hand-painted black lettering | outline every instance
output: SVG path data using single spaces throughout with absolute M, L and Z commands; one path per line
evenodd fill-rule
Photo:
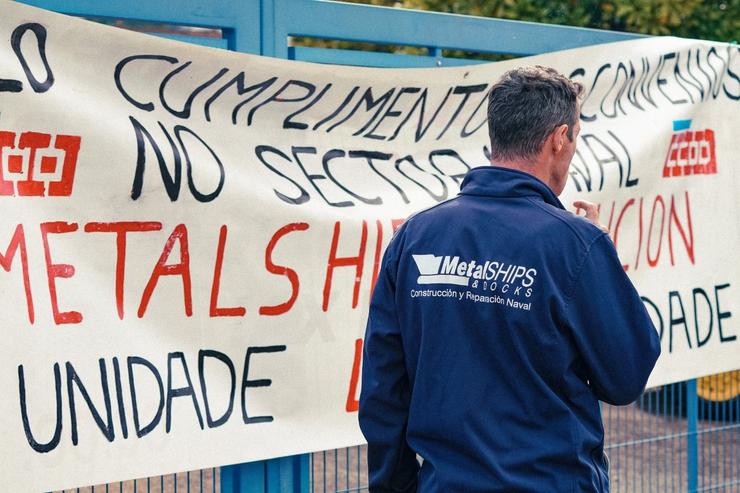
M 207 121 L 211 122 L 211 105 L 228 89 L 235 84 L 237 94 L 240 96 L 255 91 L 249 96 L 234 107 L 232 111 L 231 119 L 233 124 L 237 124 L 237 116 L 240 109 L 258 96 L 273 84 L 277 79 L 277 77 L 273 77 L 250 86 L 246 86 L 244 71 L 240 73 L 216 91 L 206 102 L 204 106 L 204 113 Z
M 680 53 L 677 53 L 677 57 L 676 64 L 674 68 L 674 75 L 678 84 L 679 84 L 689 97 L 690 102 L 693 104 L 695 103 L 694 97 L 689 90 L 690 87 L 695 90 L 701 94 L 703 92 L 700 86 L 693 81 L 689 80 L 687 76 L 681 73 L 680 66 Z M 688 61 L 690 58 L 690 49 L 686 57 L 687 63 L 686 65 L 688 66 Z M 687 68 L 684 72 L 688 73 Z
M 657 324 L 655 318 L 651 317 L 658 330 L 659 338 L 662 342 L 664 331 L 664 323 L 663 318 L 659 309 L 655 303 L 651 300 L 644 296 L 640 296 L 641 299 L 646 308 L 649 306 L 654 312 L 657 318 Z
M 366 160 L 368 165 L 373 172 L 380 177 L 394 189 L 405 203 L 408 204 L 409 200 L 404 190 L 400 187 L 391 179 L 379 170 L 375 164 L 376 160 L 384 161 L 388 162 L 392 156 L 392 154 L 375 151 L 356 150 L 354 151 L 349 151 L 349 158 L 361 158 Z
M 162 81 L 159 87 L 159 98 L 164 108 L 177 118 L 187 119 L 190 117 L 193 100 L 204 90 L 210 86 L 223 76 L 229 69 L 223 68 L 208 80 L 196 87 L 187 98 L 183 106 L 183 110 L 176 110 L 169 105 L 165 97 L 165 90 L 169 82 L 178 74 L 190 66 L 192 62 L 188 61 L 179 67 L 170 72 Z
M 18 93 L 22 91 L 23 87 L 22 82 L 17 80 L 11 79 L 0 79 L 0 92 L 5 92 Z
M 592 187 L 591 172 L 589 167 L 586 163 L 580 151 L 576 148 L 574 157 L 570 164 L 569 173 L 575 186 L 577 191 L 582 191 L 584 187 L 586 191 L 592 191 Z
M 626 168 L 627 168 L 626 175 L 626 179 L 624 182 L 624 188 L 635 186 L 639 183 L 639 178 L 632 178 L 631 175 L 632 170 L 631 165 L 631 157 L 627 148 L 621 140 L 617 137 L 615 133 L 610 130 L 606 132 L 617 142 L 624 152 L 627 159 Z M 622 165 L 621 160 L 618 160 L 619 165 L 620 177 L 620 187 L 623 184 L 622 179 Z
M 642 111 L 646 110 L 638 100 L 638 88 L 641 87 L 648 75 L 647 71 L 643 69 L 640 73 L 639 77 L 636 78 L 636 73 L 635 66 L 631 60 L 629 63 L 629 73 L 628 80 L 629 82 L 627 92 L 627 99 L 632 106 Z
M 196 395 L 188 369 L 187 363 L 183 352 L 168 353 L 167 364 L 168 373 L 166 401 L 166 419 L 165 430 L 168 434 L 171 430 L 172 404 L 173 398 L 190 396 L 192 401 L 200 428 L 204 429 L 203 421 Z M 182 369 L 187 384 L 183 387 L 173 387 L 173 377 L 172 362 L 179 359 Z
M 117 400 L 118 411 L 122 434 L 124 439 L 128 438 L 128 429 L 125 409 L 123 397 L 122 384 L 119 360 L 113 356 L 112 360 L 114 371 L 114 376 Z
M 689 103 L 687 99 L 673 99 L 667 94 L 663 88 L 665 86 L 668 84 L 668 80 L 662 77 L 662 70 L 666 65 L 666 61 L 673 60 L 677 57 L 675 52 L 671 52 L 662 55 L 661 60 L 660 67 L 658 71 L 658 76 L 656 80 L 657 85 L 658 89 L 669 102 L 674 105 L 683 104 Z
M 714 100 L 718 97 L 728 65 L 729 59 L 729 52 L 727 62 L 719 55 L 715 47 L 711 47 L 707 54 L 707 62 L 715 76 L 715 82 L 712 89 L 712 96 Z M 715 67 L 711 62 L 711 57 L 712 55 L 721 62 L 722 66 L 715 71 Z
M 200 202 L 206 203 L 211 201 L 218 197 L 224 186 L 225 180 L 225 172 L 223 164 L 218 156 L 212 148 L 196 133 L 183 125 L 178 125 L 174 127 L 174 133 L 185 157 L 188 187 L 194 198 Z M 199 141 L 212 156 L 218 169 L 219 177 L 218 184 L 212 192 L 204 194 L 198 190 L 194 182 L 193 175 L 193 165 L 188 148 L 181 137 L 183 132 L 189 134 Z M 169 138 L 169 136 L 162 126 L 162 129 Z
M 101 357 L 99 361 L 101 384 L 104 402 L 106 416 L 106 420 L 104 421 L 93 402 L 87 390 L 73 366 L 69 361 L 65 363 L 67 388 L 70 411 L 71 431 L 71 436 L 73 445 L 78 445 L 78 439 L 77 416 L 75 400 L 75 393 L 73 387 L 76 386 L 79 392 L 85 401 L 96 424 L 108 441 L 112 442 L 115 437 L 113 425 L 111 402 L 105 360 Z
M 589 133 L 580 135 L 581 139 L 590 153 L 593 160 L 597 165 L 600 172 L 599 191 L 603 189 L 605 172 L 605 166 L 611 164 L 617 164 L 620 169 L 620 185 L 622 178 L 621 164 L 619 158 L 611 147 L 610 147 L 601 139 L 595 135 Z M 599 145 L 602 149 L 606 151 L 606 155 L 597 153 L 596 149 L 594 147 L 594 143 Z
M 489 92 L 485 91 L 478 104 L 466 121 L 461 130 L 460 135 L 461 138 L 466 138 L 476 133 L 478 130 L 487 125 L 488 121 L 487 112 L 486 110 L 483 115 L 480 122 L 472 130 L 468 130 L 468 127 L 473 119 L 480 110 L 485 107 L 487 109 L 487 105 L 483 104 L 487 102 Z
M 373 205 L 382 204 L 382 199 L 380 196 L 370 199 L 354 192 L 346 187 L 340 182 L 335 177 L 331 172 L 329 164 L 334 159 L 344 157 L 346 156 L 346 151 L 339 149 L 331 149 L 325 153 L 322 159 L 322 163 L 324 171 L 327 177 L 337 186 L 348 194 L 364 203 Z M 354 202 L 348 201 L 349 205 L 347 206 L 354 206 Z
M 721 343 L 729 342 L 737 340 L 737 336 L 736 334 L 725 336 L 723 331 L 722 320 L 732 317 L 732 313 L 728 311 L 725 312 L 721 311 L 720 304 L 719 294 L 721 290 L 727 289 L 731 285 L 728 283 L 720 285 L 716 285 L 714 288 L 715 299 L 715 303 L 717 314 L 717 318 L 719 334 Z
M 617 82 L 619 78 L 619 65 L 621 65 L 626 77 L 626 70 L 622 64 L 619 64 L 615 72 L 614 78 L 612 84 L 602 99 L 599 107 L 601 114 L 610 119 L 617 117 L 617 105 L 619 97 L 618 95 L 614 98 L 613 107 L 613 112 L 609 113 L 605 110 L 604 105 L 608 99 Z
M 426 172 L 417 164 L 411 155 L 407 155 L 407 156 L 397 159 L 394 165 L 397 171 L 406 178 L 417 185 L 434 199 L 435 201 L 440 202 L 447 199 L 448 195 L 448 187 L 440 177 L 433 173 Z M 401 168 L 401 164 L 407 162 L 414 168 L 423 173 L 435 178 L 442 187 L 442 191 L 440 194 L 436 194 L 430 189 L 404 172 Z
M 303 173 L 303 174 L 322 199 L 329 205 L 333 207 L 350 207 L 354 205 L 351 201 L 335 202 L 330 201 L 316 183 L 317 181 L 326 179 L 326 176 L 314 173 L 309 173 L 298 155 L 305 154 L 316 155 L 316 147 L 302 147 L 292 146 L 291 151 L 296 163 Z
M 38 442 L 33 435 L 31 430 L 29 416 L 27 406 L 25 376 L 23 365 L 18 365 L 19 399 L 20 403 L 21 417 L 26 438 L 30 446 L 37 452 L 42 453 L 46 453 L 55 449 L 60 442 L 62 427 L 62 405 L 61 374 L 59 364 L 55 363 L 53 367 L 55 386 L 56 417 L 55 422 L 54 432 L 51 439 L 45 443 Z
M 627 114 L 622 105 L 622 98 L 624 94 L 628 92 L 630 81 L 629 74 L 625 65 L 620 62 L 617 67 L 615 79 L 615 83 L 618 79 L 620 73 L 624 74 L 625 80 L 621 85 L 615 99 L 615 103 L 619 110 L 623 115 Z
M 199 350 L 198 357 L 198 371 L 206 416 L 206 421 L 209 428 L 214 428 L 223 425 L 230 417 L 233 409 L 235 394 L 236 383 L 235 368 L 233 363 L 227 355 L 221 352 L 207 349 Z M 205 374 L 205 358 L 214 358 L 225 364 L 229 371 L 231 381 L 230 388 L 229 403 L 225 412 L 218 419 L 213 419 L 208 396 Z
M 697 67 L 707 81 L 708 85 L 707 84 L 706 97 L 708 100 L 710 93 L 711 95 L 713 81 L 711 77 L 707 71 L 702 67 L 701 56 L 701 50 L 697 49 L 695 56 L 696 63 Z
M 686 56 L 686 63 L 685 72 L 693 81 L 692 86 L 696 88 L 700 95 L 699 100 L 701 102 L 704 98 L 705 92 L 704 87 L 702 83 L 695 73 L 695 68 L 693 71 L 691 66 L 692 56 L 692 51 L 689 49 Z M 699 50 L 697 47 L 697 55 Z
M 713 326 L 713 320 L 714 318 L 712 306 L 708 296 L 705 290 L 701 288 L 694 288 L 692 291 L 694 310 L 694 319 L 695 331 L 697 342 L 697 347 L 701 347 L 707 343 L 711 337 Z M 709 321 L 706 335 L 702 338 L 700 334 L 699 321 L 699 316 L 698 318 L 699 311 L 697 295 L 701 295 L 704 298 L 706 306 L 708 309 Z
M 693 104 L 694 100 L 693 96 L 686 86 L 686 81 L 680 70 L 680 52 L 676 52 L 676 61 L 673 69 L 673 73 L 674 79 L 676 83 L 687 95 L 689 99 L 689 102 Z
M 245 424 L 271 422 L 275 419 L 271 415 L 256 416 L 249 416 L 247 411 L 246 400 L 246 388 L 268 387 L 272 384 L 272 380 L 268 379 L 248 380 L 249 373 L 250 361 L 253 354 L 265 354 L 286 351 L 286 345 L 273 345 L 275 346 L 248 347 L 245 357 L 244 368 L 241 389 L 241 407 L 243 420 Z
M 288 129 L 299 129 L 303 130 L 308 128 L 308 124 L 301 122 L 297 122 L 293 121 L 293 118 L 303 113 L 317 103 L 327 92 L 332 87 L 332 83 L 328 83 L 314 98 L 301 108 L 286 117 L 283 122 L 283 128 Z
M 442 149 L 440 150 L 435 150 L 430 152 L 429 157 L 429 161 L 432 167 L 442 175 L 451 178 L 459 187 L 465 175 L 471 168 L 462 158 L 457 152 L 451 149 Z M 449 174 L 442 171 L 437 163 L 435 163 L 435 159 L 441 156 L 454 158 L 458 162 L 464 165 L 465 170 L 455 174 Z
M 163 383 L 158 370 L 152 363 L 141 357 L 131 356 L 127 358 L 127 363 L 132 404 L 134 425 L 136 431 L 137 437 L 141 438 L 151 432 L 160 422 L 165 402 L 165 396 Z M 155 415 L 147 425 L 143 427 L 140 426 L 140 421 L 134 374 L 134 365 L 138 365 L 147 368 L 156 381 L 159 389 L 159 401 Z
M 454 88 L 450 87 L 442 100 L 438 105 L 428 122 L 424 123 L 424 115 L 427 101 L 428 89 L 424 89 L 409 111 L 404 119 L 400 123 L 389 140 L 393 140 L 397 137 L 401 130 L 413 115 L 417 108 L 419 108 L 419 118 L 415 133 L 415 142 L 419 142 L 424 136 L 438 116 L 441 110 L 446 103 L 452 93 Z
M 311 129 L 316 130 L 320 127 L 325 123 L 331 120 L 335 117 L 347 106 L 354 96 L 358 90 L 360 86 L 354 86 L 339 106 L 328 116 L 322 119 L 315 124 Z
M 54 83 L 54 75 L 48 62 L 46 54 L 46 46 L 47 32 L 45 27 L 37 23 L 28 23 L 18 26 L 11 35 L 11 46 L 22 67 L 27 79 L 35 93 L 42 93 L 48 91 Z M 21 42 L 24 35 L 30 30 L 35 36 L 37 50 L 45 71 L 45 78 L 42 82 L 35 76 L 28 63 L 21 49 Z M 18 88 L 16 84 L 10 83 L 10 89 Z
M 591 93 L 590 91 L 581 101 L 581 112 L 579 118 L 583 121 L 593 121 L 596 117 L 595 115 L 588 117 L 583 114 L 583 108 L 587 100 Z M 585 77 L 586 73 L 585 69 L 581 67 L 574 69 L 569 75 L 568 78 L 573 79 L 576 77 Z M 586 85 L 585 82 L 580 82 L 585 89 Z
M 251 125 L 254 116 L 257 110 L 273 102 L 287 103 L 294 102 L 301 102 L 311 97 L 314 93 L 316 89 L 315 85 L 304 81 L 291 79 L 273 94 L 262 102 L 254 106 L 248 113 L 247 124 Z M 282 97 L 280 96 L 292 86 L 297 86 L 305 90 L 304 94 L 294 97 Z
M 463 96 L 460 102 L 449 120 L 447 124 L 437 137 L 436 140 L 439 140 L 448 130 L 454 122 L 473 93 L 485 91 L 488 86 L 487 84 L 476 84 L 478 85 L 456 86 L 453 92 L 454 94 Z
M 376 100 L 373 95 L 373 88 L 368 88 L 365 92 L 362 97 L 355 105 L 351 111 L 343 118 L 326 129 L 326 133 L 330 132 L 350 119 L 364 103 L 366 112 L 369 112 L 377 106 L 379 108 L 372 115 L 369 121 L 358 131 L 352 135 L 358 135 L 368 128 L 383 109 L 396 89 L 394 88 L 390 89 L 378 98 Z
M 279 171 L 265 160 L 263 154 L 268 153 L 275 154 L 292 164 L 291 158 L 278 149 L 267 145 L 260 145 L 255 148 L 255 153 L 257 157 L 263 165 L 275 174 L 283 178 L 289 182 L 299 190 L 299 195 L 296 197 L 289 196 L 273 188 L 273 190 L 277 197 L 287 203 L 294 205 L 298 205 L 306 202 L 310 200 L 310 195 L 295 181 Z
M 298 155 L 303 154 L 314 155 L 318 152 L 315 147 L 308 147 L 292 146 L 291 151 L 295 162 L 299 167 L 312 186 L 323 200 L 329 205 L 335 207 L 346 207 L 354 205 L 351 201 L 337 202 L 332 202 L 326 197 L 321 189 L 316 182 L 328 178 L 322 174 L 309 173 Z
M 491 152 L 489 147 L 487 146 L 489 145 L 484 145 L 482 150 L 484 155 L 484 157 L 489 163 L 491 160 Z
M 119 92 L 124 98 L 127 101 L 134 106 L 142 110 L 150 112 L 154 110 L 155 107 L 153 102 L 143 103 L 132 98 L 128 92 L 124 89 L 121 77 L 123 69 L 131 62 L 139 60 L 159 60 L 174 64 L 178 63 L 178 59 L 172 57 L 161 55 L 134 55 L 122 59 L 116 66 L 114 72 L 114 82 Z
M 362 137 L 379 140 L 383 140 L 387 139 L 387 136 L 375 134 L 374 133 L 386 118 L 396 118 L 404 113 L 394 109 L 399 99 L 405 94 L 413 94 L 418 92 L 422 89 L 418 87 L 404 87 L 396 93 L 395 97 L 381 117 L 377 121 L 374 126 L 363 135 Z M 357 136 L 357 133 L 353 134 Z
M 593 93 L 596 86 L 602 74 L 611 67 L 611 63 L 607 63 L 600 66 L 596 73 L 590 89 L 587 95 L 586 95 L 581 103 L 581 114 L 580 116 L 581 120 L 588 122 L 597 120 L 597 114 L 589 115 L 585 115 L 583 111 L 585 107 L 587 102 L 590 98 Z
M 689 349 L 692 348 L 688 325 L 686 320 L 685 311 L 679 291 L 669 291 L 669 353 L 672 353 L 673 343 L 673 327 L 677 325 L 683 325 Z M 674 312 L 674 300 L 678 301 L 677 307 Z
M 181 182 L 181 160 L 180 153 L 172 138 L 162 124 L 159 124 L 169 143 L 173 154 L 174 162 L 174 172 L 171 174 L 168 168 L 164 157 L 158 145 L 146 128 L 133 117 L 129 117 L 134 129 L 137 145 L 137 161 L 132 188 L 131 196 L 133 200 L 137 200 L 141 195 L 146 164 L 146 145 L 144 139 L 146 138 L 155 154 L 159 165 L 160 172 L 166 192 L 171 201 L 176 201 L 179 195 Z
M 648 75 L 646 76 L 645 83 L 640 87 L 640 92 L 645 100 L 646 101 L 651 104 L 655 108 L 659 108 L 654 98 L 651 90 L 653 86 L 653 81 L 657 75 L 658 71 L 660 68 L 660 62 L 656 65 L 656 69 L 651 74 L 650 69 L 650 63 L 648 57 L 643 57 L 642 60 L 644 61 L 645 71 Z
M 728 54 L 727 75 L 731 78 L 737 83 L 737 87 L 738 91 L 734 94 L 730 92 L 726 82 L 723 84 L 722 88 L 727 97 L 735 101 L 740 100 L 740 74 L 733 72 L 730 67 L 731 65 L 728 61 L 732 59 L 731 54 L 731 47 L 728 47 Z M 740 54 L 740 47 L 736 49 L 737 53 L 735 54 Z

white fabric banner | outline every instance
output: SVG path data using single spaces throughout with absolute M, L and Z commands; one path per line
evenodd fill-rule
M 737 46 L 671 38 L 644 39 L 462 68 L 397 70 L 317 65 L 220 51 L 137 34 L 0 0 L 0 309 L 4 342 L 0 370 L 2 426 L 2 478 L 12 491 L 57 489 L 361 444 L 356 414 L 361 346 L 369 298 L 381 255 L 395 228 L 413 212 L 454 196 L 467 169 L 487 164 L 486 91 L 505 70 L 524 64 L 547 64 L 583 83 L 586 91 L 578 149 L 563 200 L 568 207 L 577 197 L 598 203 L 622 259 L 661 332 L 663 353 L 650 382 L 654 385 L 740 368 L 739 169 L 735 148 L 740 130 L 740 58 Z

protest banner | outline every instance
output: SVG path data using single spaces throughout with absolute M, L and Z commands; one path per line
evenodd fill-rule
M 735 257 L 739 244 L 740 173 L 734 147 L 740 130 L 740 58 L 736 45 L 670 38 L 649 38 L 476 66 L 438 69 L 379 69 L 329 66 L 273 59 L 192 46 L 0 1 L 0 306 L 3 340 L 0 371 L 3 477 L 13 491 L 50 490 L 361 444 L 356 415 L 362 343 L 368 304 L 384 249 L 395 230 L 410 214 L 455 196 L 466 170 L 487 164 L 486 91 L 505 70 L 524 64 L 551 65 L 585 86 L 578 146 L 562 201 L 569 206 L 577 198 L 597 202 L 627 272 L 635 282 L 661 335 L 663 354 L 649 382 L 652 386 L 740 368 L 740 264 Z M 479 285 L 480 295 L 502 295 L 492 285 Z

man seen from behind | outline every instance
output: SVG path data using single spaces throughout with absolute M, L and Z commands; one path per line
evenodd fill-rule
M 604 228 L 599 225 L 596 207 L 584 201 L 574 204 L 586 210 L 586 219 L 565 210 L 558 197 L 564 189 L 579 130 L 581 86 L 549 68 L 537 66 L 510 70 L 490 89 L 488 113 L 492 165 L 472 169 L 465 177 L 458 196 L 412 216 L 399 229 L 387 249 L 372 300 L 365 339 L 359 421 L 368 443 L 370 492 L 472 493 L 477 492 L 609 492 L 599 400 L 616 405 L 627 405 L 641 394 L 660 352 L 659 337 Z

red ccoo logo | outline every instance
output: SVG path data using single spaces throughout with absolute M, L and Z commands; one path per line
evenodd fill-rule
M 24 132 L 18 135 L 14 132 L 0 131 L 0 196 L 71 196 L 81 137 L 68 135 L 57 135 L 35 132 Z
M 691 120 L 677 120 L 672 123 L 674 131 L 663 168 L 663 177 L 683 176 L 701 174 L 717 174 L 717 169 L 715 150 L 715 135 L 713 130 L 707 129 L 694 131 L 690 130 Z

